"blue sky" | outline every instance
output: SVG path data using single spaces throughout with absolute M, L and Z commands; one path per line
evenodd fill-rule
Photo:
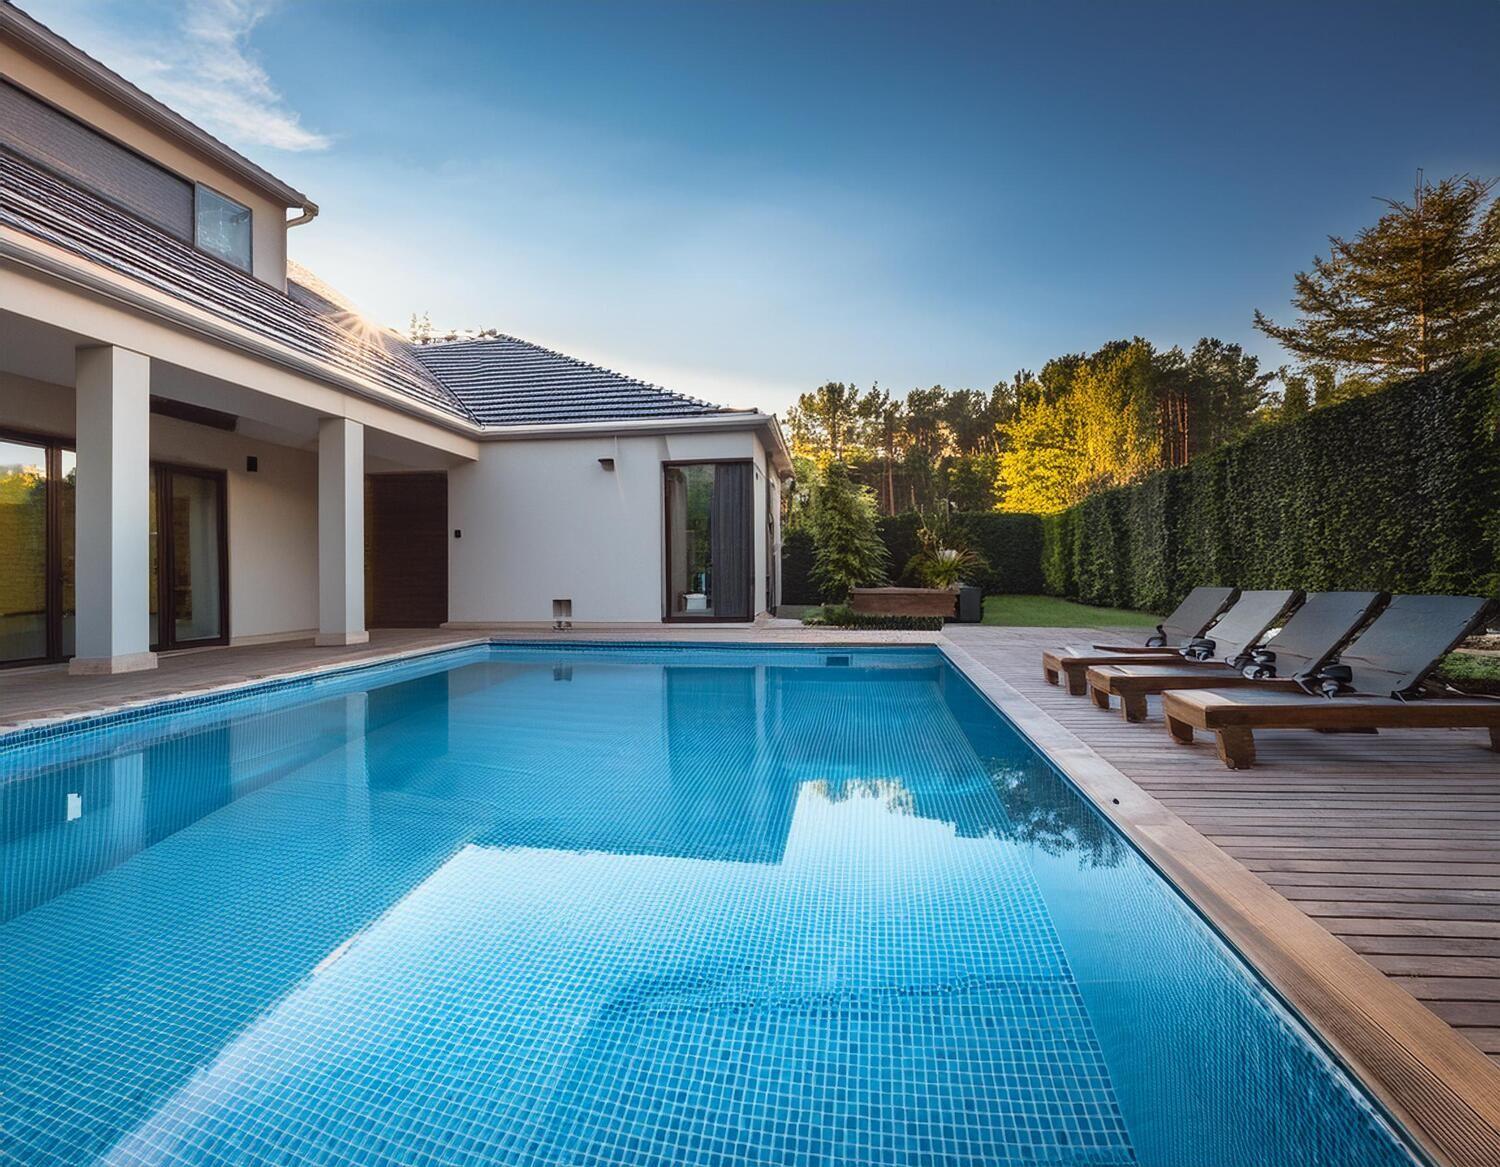
M 1500 6 L 1488 0 L 1445 3 L 753 4 L 402 3 L 368 0 L 20 0 L 21 6 L 298 187 L 322 206 L 321 218 L 291 234 L 291 253 L 387 324 L 427 310 L 439 326 L 495 327 L 713 400 L 780 410 L 823 380 L 984 387 L 1053 356 L 1139 333 L 1164 346 L 1216 334 L 1280 364 L 1285 356 L 1249 326 L 1253 308 L 1286 317 L 1292 276 L 1336 233 L 1352 233 L 1379 213 L 1372 195 L 1407 195 L 1416 173 L 1500 175 L 1500 86 L 1495 72 Z

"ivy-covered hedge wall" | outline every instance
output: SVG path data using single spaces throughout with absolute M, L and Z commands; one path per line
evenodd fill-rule
M 1103 492 L 1041 523 L 1040 567 L 1046 591 L 1094 604 L 1167 612 L 1192 586 L 1351 588 L 1494 595 L 1500 590 L 1500 358 L 1492 355 L 1448 374 L 1415 378 L 1375 394 L 1313 412 L 1298 421 L 1268 427 L 1178 469 L 1159 473 L 1138 484 Z

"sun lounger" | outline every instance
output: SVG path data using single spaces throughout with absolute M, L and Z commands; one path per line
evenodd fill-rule
M 1364 624 L 1375 605 L 1386 597 L 1379 592 L 1322 592 L 1309 595 L 1271 640 L 1256 648 L 1257 641 L 1249 645 L 1251 660 L 1243 660 L 1245 650 L 1221 655 L 1221 663 L 1205 666 L 1174 662 L 1139 665 L 1099 665 L 1088 668 L 1086 679 L 1091 699 L 1101 708 L 1109 709 L 1111 697 L 1119 697 L 1125 720 L 1135 722 L 1147 717 L 1147 696 L 1175 689 L 1289 685 L 1294 677 L 1315 672 Z M 1213 631 L 1216 640 L 1223 639 L 1222 630 L 1252 593 L 1246 593 Z M 1270 623 L 1258 630 L 1262 635 Z
M 1440 659 L 1482 623 L 1490 602 L 1472 597 L 1398 596 L 1340 656 L 1337 665 L 1325 666 L 1310 683 L 1326 695 L 1314 695 L 1294 687 L 1166 691 L 1162 700 L 1168 730 L 1177 742 L 1190 743 L 1196 730 L 1214 732 L 1220 759 L 1231 769 L 1248 768 L 1255 763 L 1254 729 L 1301 728 L 1329 731 L 1372 731 L 1385 728 L 1488 728 L 1491 748 L 1500 751 L 1500 700 L 1420 697 L 1423 680 Z
M 1140 646 L 1094 644 L 1092 651 L 1136 653 L 1144 651 L 1173 652 L 1188 641 L 1201 636 L 1239 596 L 1239 589 L 1230 587 L 1195 587 L 1184 599 L 1156 628 L 1155 633 Z
M 1044 675 L 1050 684 L 1059 684 L 1062 677 L 1066 675 L 1068 692 L 1079 697 L 1086 691 L 1085 673 L 1090 664 L 1139 660 L 1147 662 L 1179 658 L 1181 646 L 1203 635 L 1238 594 L 1238 588 L 1200 587 L 1194 589 L 1178 608 L 1158 626 L 1155 634 L 1143 645 L 1076 645 L 1060 650 L 1043 652 Z

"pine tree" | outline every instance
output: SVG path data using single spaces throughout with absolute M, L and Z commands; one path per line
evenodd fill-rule
M 1352 240 L 1330 236 L 1330 258 L 1314 257 L 1313 270 L 1296 274 L 1293 304 L 1302 316 L 1296 324 L 1280 327 L 1257 310 L 1254 325 L 1306 362 L 1390 377 L 1441 369 L 1500 342 L 1500 199 L 1485 206 L 1494 183 L 1461 176 L 1427 184 L 1420 176 L 1411 203 L 1381 199 L 1390 209 Z
M 812 392 L 801 394 L 795 407 L 788 411 L 788 423 L 798 452 L 825 456 L 836 462 L 843 462 L 851 446 L 858 445 L 861 439 L 861 424 L 865 417 L 865 404 L 861 391 L 852 383 L 828 382 Z
M 846 465 L 832 461 L 827 467 L 822 485 L 817 489 L 813 505 L 812 526 L 814 541 L 813 578 L 827 599 L 845 601 L 851 588 L 878 585 L 885 581 L 890 556 L 877 528 L 877 508 L 872 492 L 851 482 Z

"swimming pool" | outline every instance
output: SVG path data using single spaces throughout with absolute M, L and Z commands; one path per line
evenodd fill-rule
M 473 648 L 121 720 L 0 749 L 0 1159 L 28 1163 L 616 1163 L 1377 1165 L 1416 1161 L 1378 1111 L 1180 897 L 935 649 L 847 650 L 550 646 Z

